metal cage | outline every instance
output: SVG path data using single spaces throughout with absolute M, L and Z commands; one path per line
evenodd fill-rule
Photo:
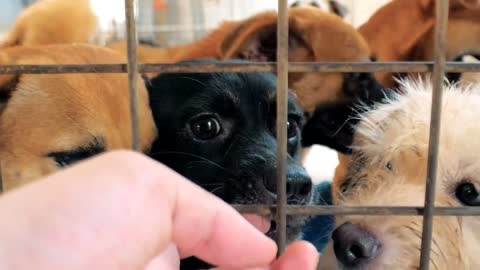
M 277 205 L 233 205 L 238 211 L 264 214 L 275 213 L 277 228 L 277 242 L 280 254 L 286 246 L 286 215 L 423 215 L 423 224 L 420 269 L 429 269 L 430 251 L 432 235 L 432 224 L 433 216 L 480 216 L 480 208 L 464 207 L 434 207 L 440 129 L 442 90 L 443 79 L 445 72 L 480 72 L 480 64 L 446 62 L 446 33 L 448 20 L 449 0 L 436 0 L 435 54 L 433 62 L 381 62 L 369 63 L 347 62 L 316 62 L 312 63 L 288 62 L 288 7 L 287 0 L 278 0 L 277 45 L 277 62 L 263 63 L 248 63 L 190 64 L 137 64 L 137 35 L 134 14 L 134 0 L 125 0 L 126 27 L 128 60 L 127 64 L 64 65 L 0 65 L 0 74 L 12 74 L 27 73 L 31 74 L 60 73 L 128 73 L 132 122 L 132 148 L 139 152 L 139 129 L 137 76 L 138 72 L 274 72 L 278 74 L 277 117 L 278 158 L 277 163 Z M 424 207 L 350 207 L 328 206 L 287 206 L 286 195 L 287 112 L 288 72 L 318 72 L 376 72 L 380 71 L 395 72 L 433 72 L 433 90 L 428 155 L 425 201 Z M 1 189 L 1 172 L 0 174 L 0 191 Z

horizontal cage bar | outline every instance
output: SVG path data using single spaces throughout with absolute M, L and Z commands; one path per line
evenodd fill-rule
M 424 215 L 425 208 L 423 207 L 391 206 L 393 207 L 384 206 L 356 207 L 334 206 L 300 206 L 288 205 L 285 210 L 285 214 L 293 216 L 318 215 L 336 215 L 340 216 L 347 215 L 360 215 L 383 216 L 417 216 Z M 476 207 L 433 207 L 433 216 L 480 216 L 480 208 Z M 275 213 L 276 205 L 231 205 L 238 211 L 244 213 L 253 213 L 261 215 L 268 215 Z
M 288 69 L 289 73 L 296 72 L 384 72 L 433 72 L 433 62 L 379 62 L 369 63 L 347 62 L 289 62 Z M 213 64 L 193 63 L 157 64 L 138 64 L 138 71 L 141 73 L 158 72 L 167 73 L 196 73 L 219 72 L 276 72 L 276 62 L 238 63 L 231 63 L 225 62 Z M 127 64 L 119 64 L 68 65 L 0 65 L 0 74 L 44 74 L 67 73 L 127 73 Z M 446 72 L 480 72 L 480 63 L 469 63 L 447 62 L 446 68 Z

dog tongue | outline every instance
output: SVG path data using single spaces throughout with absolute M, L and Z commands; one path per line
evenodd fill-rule
M 254 226 L 260 231 L 265 234 L 270 230 L 270 226 L 271 224 L 270 219 L 265 218 L 258 215 L 252 214 L 244 214 L 243 217 L 250 223 Z

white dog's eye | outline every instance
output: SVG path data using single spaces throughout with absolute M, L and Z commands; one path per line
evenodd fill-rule
M 480 198 L 479 193 L 477 189 L 474 184 L 468 182 L 464 182 L 460 184 L 456 187 L 455 194 L 457 198 L 457 199 L 465 205 L 470 206 L 480 206 Z
M 390 171 L 392 171 L 393 167 L 391 163 L 392 162 L 387 162 L 387 164 L 385 166 L 386 169 Z

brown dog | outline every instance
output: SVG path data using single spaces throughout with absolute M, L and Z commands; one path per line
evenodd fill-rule
M 359 32 L 365 37 L 373 53 L 379 61 L 432 61 L 434 50 L 434 36 L 435 14 L 433 0 L 394 0 L 381 8 L 363 25 L 359 28 Z M 447 59 L 451 60 L 461 53 L 472 51 L 480 52 L 480 0 L 451 0 L 450 7 L 447 38 L 448 38 Z M 377 78 L 386 86 L 394 86 L 393 73 L 379 73 Z
M 335 205 L 343 206 L 423 206 L 424 199 L 429 137 L 430 116 L 432 93 L 431 84 L 426 82 L 405 81 L 401 86 L 402 95 L 394 96 L 361 116 L 355 134 L 353 159 L 346 178 L 334 185 L 332 192 Z M 478 171 L 480 167 L 478 156 L 480 144 L 471 136 L 480 132 L 477 122 L 480 100 L 480 84 L 468 88 L 455 85 L 446 87 L 442 104 L 442 110 L 435 206 L 462 206 L 479 207 L 480 203 Z M 340 216 L 336 218 L 337 227 L 332 236 L 333 241 L 320 262 L 326 265 L 334 256 L 340 268 L 325 265 L 322 269 L 418 269 L 422 228 L 422 216 L 375 217 L 371 216 Z M 478 229 L 480 217 L 456 216 L 434 217 L 430 268 L 439 270 L 462 269 L 479 269 L 480 265 L 480 234 Z
M 230 21 L 223 24 L 217 29 L 202 39 L 189 45 L 166 49 L 147 46 L 139 47 L 138 55 L 141 62 L 174 62 L 187 59 L 214 58 L 223 60 L 232 59 L 242 59 L 256 61 L 276 61 L 276 32 L 277 14 L 273 12 L 263 12 L 242 21 Z M 370 61 L 370 51 L 363 37 L 351 26 L 343 21 L 340 17 L 313 7 L 298 7 L 289 9 L 289 60 L 301 62 L 328 61 Z M 376 82 L 373 76 L 367 73 L 361 74 L 322 73 L 311 72 L 307 73 L 289 73 L 289 87 L 294 90 L 301 105 L 311 118 L 304 130 L 303 141 L 306 147 L 316 144 L 326 145 L 342 152 L 348 151 L 331 143 L 336 130 L 326 127 L 325 122 L 335 122 L 337 119 L 327 119 L 321 116 L 315 117 L 317 113 L 322 115 L 324 106 L 334 107 L 339 103 L 347 103 L 356 98 L 364 98 L 374 95 L 380 86 Z M 110 45 L 125 54 L 125 45 L 122 43 Z
M 0 41 L 0 48 L 21 45 L 39 45 L 61 43 L 78 43 L 89 42 L 93 37 L 96 32 L 97 26 L 97 18 L 93 11 L 89 0 L 43 0 L 33 4 L 21 12 L 14 25 L 3 41 Z
M 243 59 L 257 61 L 276 61 L 276 32 L 277 14 L 273 12 L 263 12 L 242 21 L 228 21 L 202 39 L 187 45 L 171 48 L 157 48 L 145 45 L 138 48 L 139 61 L 144 63 L 165 62 L 170 63 L 190 59 L 213 58 L 225 60 L 230 59 Z M 323 61 L 370 61 L 370 51 L 363 37 L 351 26 L 343 21 L 340 17 L 313 7 L 298 7 L 289 9 L 290 44 L 289 53 L 289 60 L 306 62 Z M 356 95 L 354 88 L 344 92 L 344 76 L 339 73 L 309 73 L 289 74 L 290 87 L 294 89 L 304 109 L 309 112 L 313 112 L 318 105 L 345 101 Z M 108 46 L 124 53 L 126 51 L 124 42 L 118 42 Z M 364 80 L 372 80 L 367 75 Z M 336 46 L 331 46 L 333 42 Z
M 4 189 L 9 190 L 32 181 L 41 176 L 103 151 L 115 149 L 131 149 L 131 131 L 127 74 L 82 74 L 0 75 L 0 160 L 2 167 Z M 88 45 L 50 45 L 46 46 L 6 48 L 0 52 L 0 65 L 28 64 L 70 64 L 125 63 L 125 57 L 112 50 Z M 156 131 L 149 105 L 147 93 L 143 81 L 139 79 L 139 105 L 141 144 L 143 150 L 148 150 L 156 135 Z

